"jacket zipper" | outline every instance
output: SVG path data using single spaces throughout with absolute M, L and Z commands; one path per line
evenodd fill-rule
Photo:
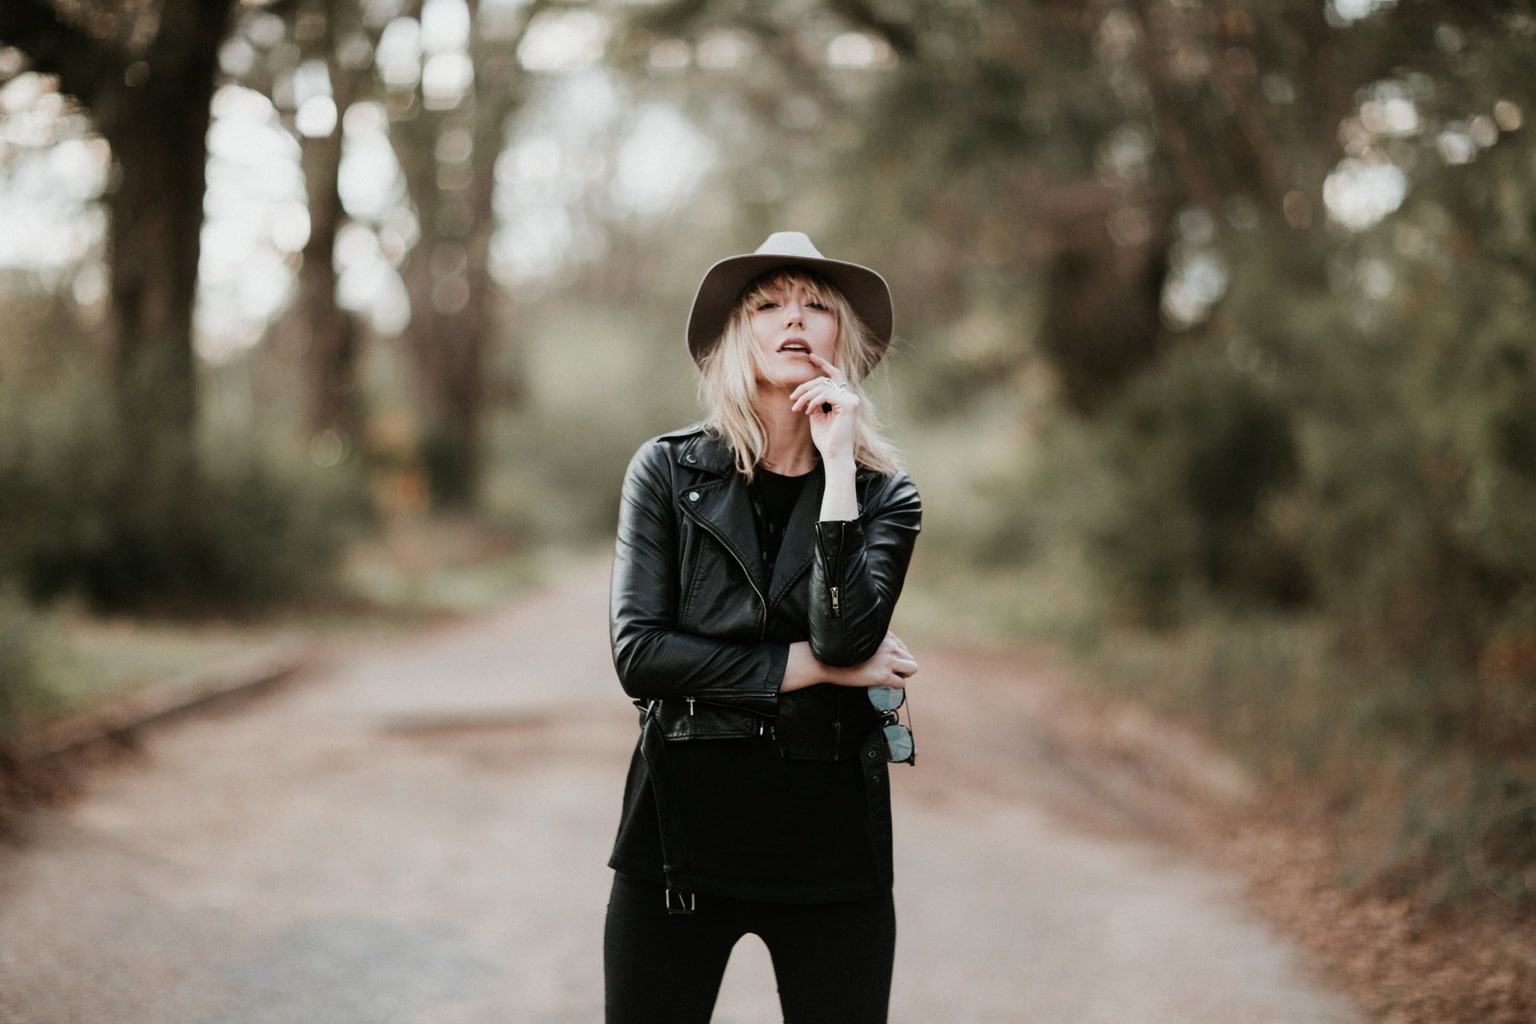
M 717 540 L 742 569 L 743 573 L 759 600 L 762 611 L 762 618 L 760 623 L 759 640 L 763 639 L 766 635 L 767 613 L 767 602 L 765 597 L 754 581 L 751 573 L 746 564 L 723 535 L 710 523 L 689 511 L 689 516 Z
M 717 541 L 731 556 L 742 570 L 760 604 L 762 613 L 759 631 L 759 640 L 765 639 L 768 614 L 768 604 L 766 598 L 754 581 L 751 573 L 746 564 L 725 537 L 709 523 L 692 512 L 688 512 L 689 516 Z M 759 721 L 759 737 L 771 731 L 772 727 Z M 695 698 L 688 696 L 689 714 L 693 715 Z
M 829 587 L 830 595 L 831 609 L 835 617 L 840 617 L 840 588 L 836 586 Z

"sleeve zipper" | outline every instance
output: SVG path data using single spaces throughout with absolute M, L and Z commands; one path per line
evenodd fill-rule
M 829 587 L 829 593 L 832 611 L 834 616 L 840 617 L 840 588 L 836 586 Z

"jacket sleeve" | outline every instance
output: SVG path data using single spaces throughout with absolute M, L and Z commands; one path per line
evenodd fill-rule
M 810 641 L 813 654 L 826 665 L 855 666 L 873 656 L 886 635 L 903 584 L 921 521 L 921 505 L 916 487 L 903 472 L 872 480 L 860 517 L 852 521 L 821 521 L 816 528 L 817 546 L 812 572 L 810 610 Z
M 679 598 L 679 539 L 667 448 L 654 442 L 641 449 L 631 462 L 623 484 L 610 593 L 610 638 L 615 668 L 625 692 L 634 698 L 697 697 L 738 702 L 766 714 L 774 714 L 788 653 L 787 644 L 725 642 L 677 629 Z

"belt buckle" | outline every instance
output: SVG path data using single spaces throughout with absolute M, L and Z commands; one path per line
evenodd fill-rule
M 696 893 L 689 892 L 667 888 L 665 894 L 667 913 L 674 915 L 689 915 L 694 913 L 696 908 Z

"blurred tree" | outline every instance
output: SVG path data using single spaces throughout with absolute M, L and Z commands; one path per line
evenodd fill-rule
M 425 455 L 436 498 L 448 505 L 472 505 L 478 497 L 483 466 L 486 351 L 493 324 L 495 285 L 490 272 L 490 244 L 497 224 L 493 204 L 496 162 L 506 145 L 510 119 L 523 100 L 526 82 L 516 51 L 532 23 L 549 4 L 534 0 L 513 13 L 472 0 L 444 0 L 443 5 L 461 10 L 465 20 L 461 43 L 427 55 L 419 78 L 403 83 L 387 83 L 386 100 L 391 116 L 390 133 L 420 225 L 420 236 L 402 271 L 410 301 L 409 339 L 428 426 Z M 420 19 L 425 4 L 409 4 L 402 17 Z
M 120 420 L 132 456 L 138 464 L 164 467 L 168 487 L 193 474 L 196 392 L 191 324 L 199 258 L 210 100 L 216 82 L 218 45 L 224 36 L 233 0 L 169 0 L 151 5 L 86 0 L 57 4 L 47 0 L 9 0 L 0 7 L 0 40 L 26 54 L 35 70 L 57 76 L 62 90 L 86 104 L 111 147 L 117 172 L 109 193 L 112 320 Z
M 338 304 L 337 239 L 347 220 L 340 189 L 345 114 L 354 103 L 374 95 L 372 64 L 378 25 L 370 32 L 357 0 L 285 0 L 279 7 L 247 9 L 239 18 L 232 36 L 241 44 L 238 54 L 227 60 L 225 71 L 247 86 L 274 98 L 285 109 L 287 126 L 299 140 L 310 227 L 298 271 L 298 295 L 276 330 L 276 348 L 286 349 L 290 341 L 297 350 L 293 355 L 305 368 L 307 429 L 316 436 L 330 431 L 340 452 L 354 451 L 365 418 L 360 380 L 361 332 L 355 317 Z M 284 32 L 278 33 L 268 26 L 280 17 Z
M 232 5 L 221 0 L 138 3 L 24 1 L 0 5 L 0 39 L 87 106 L 112 155 L 113 169 L 105 200 L 108 210 L 109 328 L 112 336 L 111 387 L 99 385 L 94 364 L 49 380 L 9 381 L 3 404 L 11 425 L 3 454 L 8 500 L 0 505 L 0 532 L 8 537 L 0 574 L 17 576 L 33 599 L 75 592 L 103 607 L 193 611 L 264 604 L 323 584 L 358 513 L 353 492 L 318 471 L 308 458 L 290 465 L 266 450 L 258 437 L 197 437 L 199 380 L 193 344 L 193 313 L 201 251 L 211 106 Z M 30 337 L 34 345 L 60 347 L 62 333 L 41 328 Z M 199 451 L 217 450 L 217 459 L 199 460 Z
M 306 335 L 311 399 L 310 425 L 313 432 L 334 431 L 348 450 L 357 443 L 363 420 L 359 374 L 359 330 L 353 316 L 337 304 L 336 239 L 345 217 L 339 184 L 343 144 L 343 119 L 350 104 L 371 92 L 372 41 L 363 33 L 361 14 L 355 0 L 306 0 L 294 12 L 293 35 L 300 49 L 301 61 L 317 75 L 323 69 L 330 93 L 304 98 L 321 109 L 314 124 L 298 124 L 310 219 L 310 231 L 299 274 L 300 292 L 296 311 L 300 330 Z

